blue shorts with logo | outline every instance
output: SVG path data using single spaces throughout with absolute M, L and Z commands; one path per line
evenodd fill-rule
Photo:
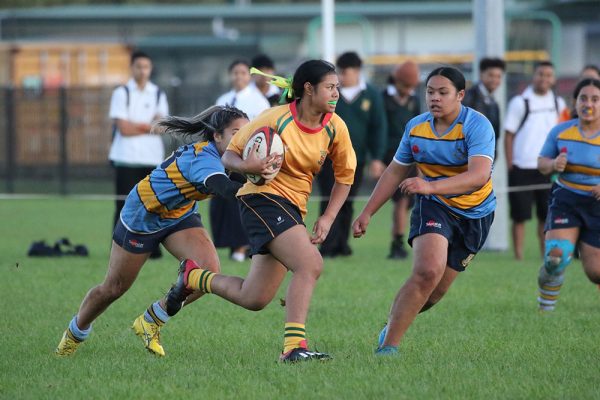
M 412 242 L 415 237 L 430 233 L 436 233 L 445 237 L 448 241 L 447 265 L 457 271 L 464 271 L 474 257 L 482 247 L 487 237 L 494 218 L 494 213 L 478 219 L 470 219 L 454 214 L 443 205 L 418 194 L 412 214 L 408 242 L 412 247 Z
M 145 234 L 132 232 L 127 229 L 119 218 L 113 233 L 113 240 L 121 247 L 129 252 L 137 254 L 149 253 L 153 252 L 166 237 L 176 232 L 191 228 L 202 228 L 203 226 L 200 215 L 196 213 L 192 213 L 184 219 L 169 227 L 163 229 L 157 232 Z
M 578 227 L 580 231 L 578 240 L 597 248 L 600 248 L 600 201 L 596 200 L 593 196 L 587 196 L 576 193 L 565 188 L 555 183 L 552 187 L 548 214 L 546 220 L 545 227 L 545 231 L 559 229 Z

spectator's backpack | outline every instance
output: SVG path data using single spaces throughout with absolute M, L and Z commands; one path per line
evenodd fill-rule
M 530 111 L 529 103 L 529 99 L 525 98 L 521 96 L 523 99 L 525 108 L 525 112 L 521 121 L 515 133 L 519 132 L 525 123 L 529 115 Z M 554 104 L 557 115 L 561 116 L 560 115 L 560 112 L 558 103 L 558 99 L 555 93 L 551 92 L 553 93 Z

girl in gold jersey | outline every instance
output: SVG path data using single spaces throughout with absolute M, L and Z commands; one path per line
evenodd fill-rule
M 273 172 L 271 164 L 275 163 L 281 169 L 273 180 L 264 185 L 258 186 L 248 182 L 237 192 L 242 222 L 249 237 L 252 257 L 251 268 L 246 278 L 221 275 L 199 267 L 192 261 L 182 262 L 179 279 L 171 293 L 183 297 L 187 291 L 197 289 L 214 294 L 250 310 L 261 310 L 273 299 L 288 270 L 293 273 L 286 296 L 286 318 L 284 336 L 284 348 L 279 360 L 289 362 L 330 358 L 329 354 L 310 351 L 307 347 L 305 325 L 312 293 L 323 267 L 323 261 L 316 246 L 324 241 L 339 210 L 346 199 L 354 178 L 356 159 L 345 123 L 334 113 L 336 103 L 339 97 L 337 76 L 333 65 L 323 60 L 311 60 L 302 64 L 296 71 L 292 81 L 275 76 L 273 82 L 284 89 L 284 96 L 291 103 L 267 110 L 238 132 L 221 159 L 227 168 L 242 173 L 262 174 L 263 178 Z M 336 179 L 326 211 L 316 221 L 309 235 L 303 221 L 314 177 L 327 157 L 331 158 Z M 280 134 L 286 149 L 284 158 L 243 160 L 241 155 L 248 140 L 257 129 L 266 126 L 273 128 Z

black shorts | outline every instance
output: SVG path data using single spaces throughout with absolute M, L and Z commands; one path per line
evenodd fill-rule
M 546 231 L 550 230 L 576 227 L 580 228 L 579 240 L 596 248 L 600 248 L 600 202 L 591 196 L 586 196 L 575 193 L 555 183 L 552 188 L 548 214 L 545 226 Z
M 137 254 L 150 253 L 154 251 L 165 238 L 174 233 L 183 230 L 191 228 L 202 228 L 203 226 L 200 215 L 196 213 L 193 213 L 174 225 L 154 233 L 144 234 L 131 232 L 125 227 L 119 217 L 113 233 L 113 240 L 122 248 L 129 252 Z
M 412 247 L 413 238 L 429 233 L 437 233 L 448 239 L 447 265 L 457 271 L 464 271 L 470 262 L 482 247 L 487 237 L 494 218 L 494 213 L 478 219 L 469 219 L 451 213 L 446 207 L 435 201 L 417 194 L 415 206 L 412 213 L 410 230 L 408 242 Z
M 250 255 L 259 254 L 269 254 L 270 252 L 267 246 L 272 240 L 280 234 L 296 225 L 304 225 L 300 211 L 297 206 L 285 198 L 269 193 L 258 193 L 256 194 L 249 194 L 238 197 L 241 220 L 249 240 L 250 246 Z
M 532 215 L 532 204 L 535 200 L 536 208 L 536 214 L 539 221 L 544 221 L 547 215 L 550 189 L 543 189 L 541 190 L 534 190 L 511 192 L 509 194 L 510 213 L 512 221 L 519 222 L 523 222 L 531 219 Z M 545 184 L 550 184 L 550 178 L 542 174 L 536 169 L 521 169 L 514 166 L 508 175 L 508 181 L 509 187 Z
M 403 198 L 409 198 L 409 204 L 408 208 L 412 208 L 414 205 L 414 195 L 408 194 L 404 194 L 398 189 L 393 193 L 392 197 L 392 201 L 397 202 Z M 393 159 L 397 149 L 389 149 L 384 156 L 384 162 L 387 166 L 392 162 L 394 162 Z M 410 168 L 406 178 L 417 177 L 417 169 L 414 163 Z

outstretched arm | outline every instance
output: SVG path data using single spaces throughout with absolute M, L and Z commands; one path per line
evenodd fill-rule
M 233 181 L 228 178 L 225 174 L 216 174 L 207 178 L 204 183 L 210 192 L 215 194 L 224 198 L 235 198 L 236 193 L 243 185 L 239 182 Z
M 353 235 L 357 238 L 365 234 L 372 215 L 374 215 L 378 210 L 392 195 L 397 189 L 401 181 L 403 181 L 407 174 L 410 166 L 401 164 L 393 161 L 386 169 L 381 177 L 378 181 L 375 188 L 363 210 L 357 219 L 353 222 Z

